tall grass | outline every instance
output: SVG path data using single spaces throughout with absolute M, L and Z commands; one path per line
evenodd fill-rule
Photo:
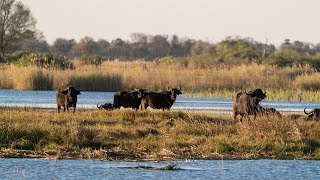
M 260 117 L 254 120 L 246 120 L 241 123 L 233 122 L 232 117 L 224 116 L 206 115 L 164 111 L 156 112 L 124 110 L 110 111 L 97 111 L 70 113 L 63 113 L 17 110 L 8 109 L 0 111 L 0 144 L 2 148 L 17 150 L 33 150 L 44 152 L 51 150 L 58 156 L 60 151 L 67 148 L 69 152 L 82 153 L 81 158 L 94 158 L 91 153 L 95 151 L 108 152 L 96 158 L 119 159 L 129 158 L 133 159 L 150 158 L 154 160 L 160 160 L 171 158 L 209 159 L 222 157 L 233 159 L 237 158 L 241 159 L 260 158 L 295 159 L 299 158 L 312 159 L 320 159 L 320 123 L 316 121 L 309 121 L 302 118 L 295 120 L 284 117 Z
M 302 67 L 300 66 L 279 68 L 274 66 L 251 64 L 247 65 L 231 66 L 219 65 L 202 68 L 193 68 L 193 66 L 187 66 L 174 60 L 170 61 L 158 61 L 148 62 L 141 60 L 137 61 L 104 61 L 101 66 L 82 65 L 75 62 L 76 70 L 48 70 L 32 67 L 4 67 L 0 69 L 0 88 L 27 89 L 56 89 L 61 86 L 71 84 L 84 90 L 103 91 L 112 91 L 136 88 L 143 88 L 154 91 L 166 89 L 169 86 L 180 86 L 185 94 L 196 96 L 231 97 L 237 92 L 241 90 L 248 90 L 256 88 L 268 89 L 268 97 L 271 99 L 296 100 L 320 100 L 319 93 L 319 73 L 307 66 Z

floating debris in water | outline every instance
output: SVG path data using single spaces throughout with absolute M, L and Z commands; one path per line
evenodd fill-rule
M 177 167 L 177 166 L 176 162 L 175 164 L 170 164 L 166 166 L 162 167 L 158 167 L 146 166 L 142 165 L 125 167 L 118 167 L 116 168 L 132 169 L 138 169 L 153 170 L 182 170 L 181 168 Z

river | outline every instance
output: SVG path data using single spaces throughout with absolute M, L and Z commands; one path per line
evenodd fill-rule
M 17 106 L 28 107 L 51 108 L 56 108 L 55 95 L 55 91 L 30 91 L 8 90 L 0 90 L 0 106 Z M 178 96 L 177 100 L 173 105 L 172 109 L 175 110 L 196 111 L 201 112 L 210 113 L 214 112 L 230 114 L 232 113 L 232 98 L 192 98 L 188 97 Z M 97 109 L 96 104 L 113 103 L 113 98 L 114 92 L 96 92 L 82 91 L 78 98 L 77 107 L 87 109 Z M 261 103 L 262 106 L 275 108 L 281 112 L 290 113 L 302 113 L 305 106 L 309 110 L 316 107 L 320 108 L 320 102 L 278 101 L 271 101 L 263 100 Z
M 290 160 L 222 160 L 200 161 L 193 161 L 155 162 L 113 162 L 105 161 L 83 160 L 58 160 L 36 159 L 6 159 L 0 159 L 0 178 L 3 179 L 247 179 L 269 179 L 320 179 L 320 161 Z M 171 163 L 177 163 L 178 170 L 163 171 L 159 170 L 131 169 L 121 167 L 131 167 L 145 165 L 143 166 L 163 167 Z

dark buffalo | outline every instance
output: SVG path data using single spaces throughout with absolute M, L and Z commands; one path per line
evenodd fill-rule
M 97 108 L 101 110 L 112 110 L 113 108 L 113 104 L 111 103 L 106 103 L 104 104 L 99 106 L 99 104 L 97 104 Z
M 73 107 L 74 109 L 73 113 L 74 112 L 76 111 L 77 95 L 81 94 L 80 91 L 76 90 L 74 87 L 70 86 L 66 88 L 59 88 L 56 94 L 57 112 L 59 113 L 62 105 L 62 107 L 65 109 L 63 110 L 65 113 L 65 110 L 69 111 L 69 107 Z
M 153 92 L 143 93 L 143 97 L 141 101 L 141 109 L 143 110 L 148 108 L 149 106 L 154 109 L 161 109 L 165 110 L 166 109 L 170 109 L 174 102 L 175 102 L 177 95 L 179 95 L 183 93 L 180 91 L 180 87 L 179 86 L 175 88 L 168 88 L 168 90 L 167 91 L 157 92 Z
M 307 116 L 309 118 L 316 119 L 320 119 L 320 109 L 316 108 L 311 110 L 310 112 L 306 112 L 306 108 L 305 107 L 304 112 Z
M 248 92 L 239 92 L 234 99 L 233 104 L 234 118 L 236 121 L 236 117 L 239 115 L 242 117 L 250 115 L 255 115 L 261 110 L 261 106 L 259 104 L 260 101 L 266 98 L 266 91 L 264 92 L 260 89 L 256 89 Z
M 275 116 L 282 117 L 282 116 L 279 111 L 278 111 L 274 108 L 265 108 L 261 107 L 259 110 L 258 114 L 261 116 Z
M 116 109 L 120 109 L 120 107 L 128 108 L 132 108 L 136 110 L 140 108 L 139 107 L 141 103 L 142 95 L 145 91 L 144 89 L 135 89 L 131 91 L 119 91 L 114 94 L 114 101 L 113 108 Z

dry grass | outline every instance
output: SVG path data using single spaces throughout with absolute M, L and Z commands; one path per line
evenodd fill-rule
M 45 151 L 67 149 L 83 154 L 79 158 L 93 158 L 90 154 L 96 150 L 107 153 L 100 156 L 116 159 L 123 159 L 128 158 L 137 159 L 146 158 L 156 160 L 161 160 L 173 158 L 208 159 L 222 158 L 239 159 L 264 158 L 291 159 L 320 159 L 320 121 L 308 121 L 304 119 L 292 120 L 287 117 L 282 118 L 274 117 L 263 117 L 252 120 L 247 120 L 242 123 L 235 122 L 228 116 L 217 116 L 165 111 L 154 112 L 125 110 L 109 111 L 92 111 L 72 113 L 65 113 L 43 112 L 31 110 L 18 110 L 2 109 L 0 113 L 0 144 L 2 148 L 10 148 L 14 150 L 30 150 Z
M 256 88 L 260 88 L 267 89 L 269 99 L 293 100 L 304 100 L 309 101 L 320 100 L 320 96 L 317 90 L 320 89 L 319 82 L 319 74 L 309 67 L 293 67 L 279 68 L 271 66 L 253 64 L 249 65 L 229 66 L 218 65 L 200 69 L 189 67 L 172 59 L 173 60 L 147 62 L 142 60 L 132 61 L 106 61 L 100 66 L 81 65 L 80 63 L 76 63 L 76 70 L 49 70 L 32 67 L 23 67 L 5 66 L 0 69 L 0 88 L 27 89 L 31 90 L 36 89 L 56 89 L 61 86 L 71 84 L 83 90 L 96 91 L 113 91 L 125 89 L 140 88 L 156 91 L 165 89 L 169 86 L 180 86 L 185 94 L 190 96 L 231 97 L 237 92 L 241 90 L 248 90 Z

